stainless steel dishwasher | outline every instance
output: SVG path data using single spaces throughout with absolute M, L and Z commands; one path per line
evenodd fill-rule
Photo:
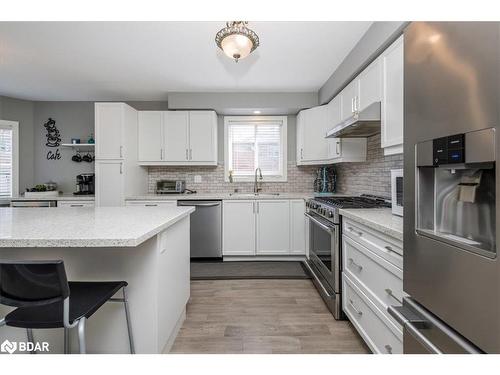
M 177 206 L 191 206 L 196 208 L 195 212 L 191 215 L 190 228 L 190 240 L 191 248 L 190 252 L 191 258 L 222 258 L 222 202 L 210 200 L 179 200 Z

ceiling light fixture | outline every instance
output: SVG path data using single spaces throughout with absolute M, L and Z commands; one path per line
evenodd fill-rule
M 259 110 L 254 110 L 253 113 L 256 114 L 261 114 L 261 111 Z
M 226 23 L 226 27 L 222 29 L 216 34 L 215 41 L 217 45 L 228 57 L 233 58 L 237 62 L 241 59 L 245 58 L 259 46 L 259 38 L 255 32 L 247 27 L 248 23 L 247 21 L 232 21 Z

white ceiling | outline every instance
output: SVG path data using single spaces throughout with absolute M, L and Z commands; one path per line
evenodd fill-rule
M 248 57 L 236 64 L 225 56 L 215 45 L 214 38 L 217 31 L 224 26 L 223 22 L 30 22 L 0 22 L 0 95 L 35 100 L 166 100 L 167 92 L 316 92 L 334 71 L 370 26 L 372 22 L 250 22 L 249 26 L 260 36 L 261 46 Z

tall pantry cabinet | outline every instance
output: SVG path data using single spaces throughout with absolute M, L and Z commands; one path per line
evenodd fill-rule
M 95 103 L 95 198 L 96 206 L 125 206 L 125 196 L 146 194 L 147 190 L 147 169 L 138 165 L 137 155 L 138 123 L 138 114 L 135 109 L 124 103 Z

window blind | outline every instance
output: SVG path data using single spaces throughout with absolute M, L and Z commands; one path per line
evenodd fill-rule
M 13 129 L 0 128 L 0 198 L 8 198 L 12 196 L 13 190 Z
M 282 147 L 282 126 L 278 123 L 232 123 L 228 127 L 229 167 L 235 176 L 244 176 L 253 175 L 257 167 L 261 168 L 263 175 L 272 176 L 278 176 L 282 175 L 283 162 Z

